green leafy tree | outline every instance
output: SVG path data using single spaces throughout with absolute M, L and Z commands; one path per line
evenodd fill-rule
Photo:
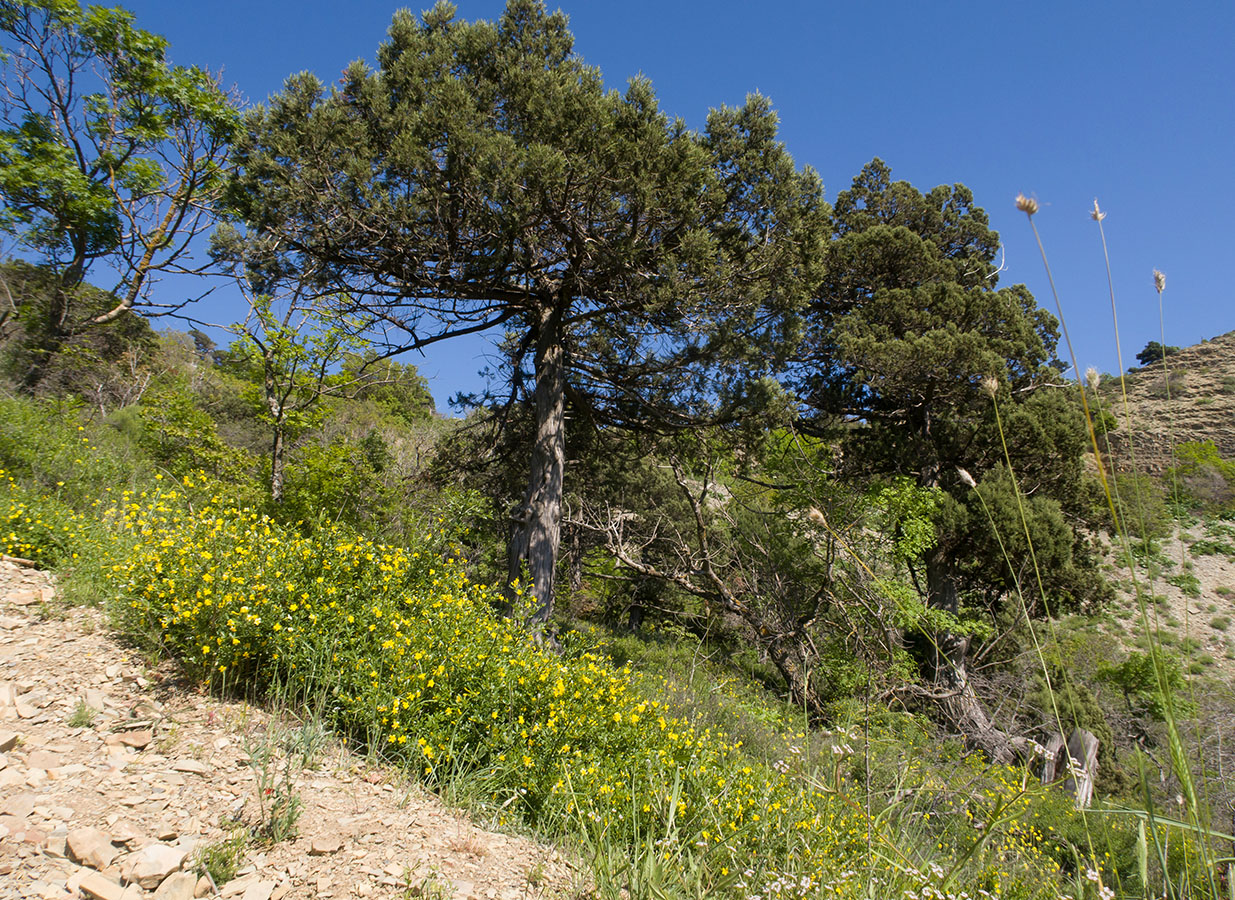
M 412 364 L 401 364 L 396 360 L 379 356 L 376 350 L 370 349 L 362 353 L 355 353 L 343 360 L 343 372 L 354 382 L 353 395 L 355 399 L 372 401 L 408 425 L 433 414 L 436 406 L 426 380 Z
M 373 323 L 346 316 L 332 314 L 329 297 L 321 297 L 310 288 L 311 273 L 301 272 L 287 282 L 271 275 L 271 268 L 282 261 L 266 241 L 248 241 L 237 230 L 225 223 L 212 236 L 211 253 L 216 262 L 231 274 L 249 306 L 247 318 L 226 328 L 238 337 L 227 354 L 228 367 L 261 393 L 258 399 L 259 418 L 269 427 L 271 435 L 269 490 L 272 503 L 277 507 L 284 499 L 286 445 L 321 422 L 324 398 L 350 396 L 363 382 L 355 370 L 343 369 L 343 363 L 361 356 L 369 346 L 363 335 Z M 275 294 L 268 291 L 287 288 Z
M 332 320 L 315 307 L 292 302 L 279 304 L 265 294 L 251 297 L 249 315 L 244 322 L 231 326 L 238 339 L 232 350 L 239 364 L 256 372 L 260 386 L 260 418 L 270 429 L 271 436 L 269 489 L 272 502 L 277 506 L 284 499 L 286 445 L 319 423 L 325 412 L 322 401 L 328 397 L 349 396 L 356 383 L 356 378 L 337 370 L 338 363 L 363 349 L 364 343 L 353 322 Z
M 794 384 L 804 402 L 806 424 L 825 432 L 840 425 L 840 478 L 862 482 L 874 477 L 906 476 L 921 488 L 941 491 L 933 539 L 905 563 L 928 608 L 943 617 L 922 634 L 929 648 L 924 657 L 948 718 L 998 758 L 1009 757 L 1015 747 L 993 728 L 970 684 L 966 661 L 974 633 L 959 624 L 974 607 L 994 613 L 1022 585 L 1032 600 L 1037 590 L 1015 490 L 1006 464 L 995 412 L 998 406 L 1024 506 L 1046 593 L 1030 612 L 1040 614 L 1075 605 L 1102 592 L 1074 528 L 1087 505 L 1082 456 L 1086 445 L 1083 418 L 1060 388 L 1056 323 L 1022 286 L 996 288 L 998 237 L 964 185 L 942 186 L 924 194 L 905 182 L 892 182 L 889 167 L 875 159 L 836 200 L 826 279 L 811 312 Z
M 567 401 L 605 425 L 666 429 L 684 426 L 699 414 L 730 415 L 752 375 L 766 372 L 792 318 L 813 285 L 828 212 L 815 174 L 797 169 L 776 136 L 776 116 L 762 96 L 712 113 L 702 134 L 661 113 L 649 82 L 636 77 L 623 93 L 605 90 L 600 73 L 575 55 L 566 17 L 533 0 L 513 0 L 497 22 L 461 22 L 444 2 L 417 18 L 397 12 L 374 69 L 354 62 L 331 91 L 310 75 L 295 75 L 265 109 L 254 112 L 236 149 L 235 206 L 253 233 L 277 241 L 297 266 L 320 273 L 321 291 L 348 297 L 379 319 L 395 346 L 418 348 L 467 333 L 506 333 L 502 396 L 535 410 L 526 488 L 510 517 L 509 574 L 529 573 L 538 603 L 528 621 L 538 627 L 551 616 L 561 532 Z
M 155 274 L 189 271 L 188 245 L 207 225 L 238 113 L 230 98 L 206 71 L 168 64 L 165 39 L 135 27 L 130 12 L 94 6 L 83 8 L 74 0 L 3 1 L 0 6 L 4 90 L 0 95 L 0 226 L 15 239 L 17 252 L 40 260 L 56 274 L 59 282 L 39 322 L 26 324 L 26 332 L 34 336 L 31 362 L 22 378 L 23 387 L 31 392 L 45 376 L 50 360 L 75 333 L 116 320 L 136 307 Z M 114 273 L 113 301 L 107 308 L 82 310 L 81 286 L 98 262 Z
M 44 363 L 40 394 L 60 397 L 76 395 L 103 413 L 138 402 L 160 368 L 158 340 L 147 319 L 131 315 L 106 328 L 85 330 L 67 340 L 57 355 Z M 4 302 L 11 302 L 11 315 L 0 329 L 0 372 L 17 383 L 39 360 L 38 322 L 46 321 L 49 309 L 56 304 L 61 279 L 54 271 L 18 260 L 0 264 L 0 285 L 10 293 Z M 100 314 L 114 307 L 114 295 L 84 282 L 76 291 L 76 302 L 82 315 Z M 26 331 L 33 324 L 34 334 Z
M 1180 348 L 1176 346 L 1165 346 L 1157 341 L 1149 341 L 1143 350 L 1136 355 L 1137 361 L 1143 366 L 1149 366 L 1179 352 Z

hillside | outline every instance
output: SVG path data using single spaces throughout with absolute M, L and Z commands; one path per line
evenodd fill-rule
M 0 562 L 0 772 L 0 898 L 143 898 L 241 897 L 247 898 L 414 897 L 508 900 L 571 896 L 576 887 L 571 867 L 552 847 L 478 826 L 428 793 L 401 771 L 351 751 L 314 721 L 284 720 L 241 700 L 205 696 L 170 663 L 159 665 L 119 644 L 96 609 L 64 606 L 46 574 Z M 255 842 L 243 839 L 240 822 L 275 815 L 260 786 L 297 798 L 297 814 L 279 841 Z M 71 673 L 63 668 L 67 658 L 79 660 Z
M 1193 441 L 1213 441 L 1223 458 L 1235 458 L 1235 330 L 1202 343 L 1181 349 L 1167 359 L 1170 380 L 1168 393 L 1167 376 L 1161 363 L 1131 371 L 1124 380 L 1127 390 L 1128 412 L 1123 411 L 1119 378 L 1106 379 L 1100 389 L 1103 407 L 1115 415 L 1119 426 L 1110 436 L 1112 455 L 1118 468 L 1160 474 L 1171 464 L 1170 446 Z M 1129 435 L 1134 436 L 1129 448 Z

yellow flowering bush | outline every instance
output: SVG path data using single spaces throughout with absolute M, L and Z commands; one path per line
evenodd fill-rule
M 8 471 L 0 467 L 0 488 L 5 494 L 0 506 L 0 553 L 27 560 L 44 567 L 56 566 L 73 557 L 75 548 L 83 537 L 83 529 L 88 527 L 87 520 L 51 497 L 35 494 L 20 486 Z
M 493 588 L 469 581 L 462 564 L 432 552 L 375 543 L 344 527 L 324 527 L 308 537 L 212 496 L 204 476 L 191 475 L 161 491 L 127 495 L 105 515 L 132 548 L 110 565 L 119 622 L 134 634 L 154 634 L 198 674 L 224 686 L 269 687 L 322 699 L 336 727 L 410 767 L 432 785 L 463 775 L 483 785 L 492 806 L 533 826 L 581 828 L 597 840 L 627 845 L 655 838 L 654 851 L 668 859 L 687 852 L 712 874 L 712 889 L 751 893 L 756 886 L 768 896 L 845 895 L 867 891 L 873 878 L 886 887 L 938 883 L 939 876 L 833 780 L 834 764 L 805 761 L 789 737 L 782 760 L 753 760 L 735 739 L 674 714 L 655 679 L 609 663 L 586 639 L 569 641 L 563 655 L 540 650 L 512 619 L 494 616 Z M 983 879 L 992 889 L 1015 875 L 1037 895 L 1059 868 L 1052 859 L 1036 857 L 1039 832 L 1004 828 L 983 857 L 965 863 L 969 875 L 991 869 Z M 954 812 L 963 831 L 939 852 L 962 854 L 980 834 L 966 819 L 978 806 Z M 1028 808 L 1026 784 L 1018 780 L 1012 798 L 984 800 L 1006 818 Z

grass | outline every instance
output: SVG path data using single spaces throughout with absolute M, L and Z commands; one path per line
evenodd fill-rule
M 364 750 L 403 766 L 433 788 L 464 791 L 499 824 L 529 827 L 549 836 L 573 836 L 595 858 L 598 884 L 639 895 L 743 895 L 805 885 L 841 896 L 996 883 L 1028 885 L 1028 896 L 1053 896 L 1063 866 L 1031 815 L 1051 794 L 1017 771 L 952 756 L 967 791 L 942 790 L 933 780 L 945 761 L 922 752 L 903 760 L 906 732 L 896 716 L 875 717 L 876 732 L 808 736 L 788 708 L 768 717 L 758 695 L 735 681 L 717 686 L 704 666 L 663 657 L 660 676 L 641 676 L 629 665 L 613 665 L 597 634 L 568 637 L 565 656 L 542 654 L 511 621 L 492 617 L 488 587 L 470 582 L 460 564 L 420 550 L 376 544 L 340 526 L 306 536 L 225 504 L 218 484 L 194 477 L 121 495 L 98 514 L 107 531 L 80 531 L 74 553 L 91 555 L 108 579 L 112 620 L 123 631 L 176 656 L 194 676 L 225 692 L 239 689 L 290 704 L 317 697 L 323 718 Z M 248 752 L 259 786 L 257 839 L 284 840 L 295 828 L 296 774 L 320 739 L 317 724 L 255 734 Z M 234 835 L 202 863 L 222 872 L 239 839 Z M 988 824 L 981 833 L 947 824 L 966 810 Z
M 249 846 L 249 838 L 247 830 L 235 824 L 227 835 L 217 840 L 206 844 L 197 849 L 192 858 L 191 867 L 208 877 L 218 888 L 233 879 L 241 866 Z
M 98 715 L 98 711 L 88 705 L 84 699 L 78 701 L 73 711 L 67 719 L 66 724 L 71 728 L 88 728 L 92 726 Z
M 1140 761 L 1141 809 L 1075 810 L 1063 792 L 1038 785 L 1025 766 L 990 766 L 933 736 L 920 717 L 882 708 L 825 733 L 808 730 L 798 714 L 708 658 L 709 647 L 679 634 L 661 642 L 575 633 L 559 658 L 538 651 L 515 625 L 491 614 L 493 588 L 470 580 L 447 532 L 404 547 L 383 545 L 338 525 L 305 534 L 232 503 L 227 485 L 193 474 L 173 483 L 127 456 L 114 435 L 81 432 L 71 407 L 40 416 L 16 401 L 0 401 L 0 453 L 8 486 L 3 552 L 40 554 L 41 563 L 72 568 L 77 603 L 106 596 L 114 624 L 154 652 L 173 654 L 204 684 L 316 713 L 250 735 L 258 822 L 200 850 L 197 864 L 220 884 L 231 876 L 252 840 L 282 840 L 294 835 L 300 800 L 295 775 L 319 757 L 328 725 L 375 760 L 391 762 L 499 826 L 526 828 L 575 843 L 593 863 L 597 894 L 607 897 L 1106 897 L 1218 897 L 1203 772 L 1194 773 L 1180 723 L 1189 701 L 1173 678 L 1165 648 L 1196 654 L 1186 669 L 1199 675 L 1216 663 L 1192 636 L 1162 629 L 1170 603 L 1152 587 L 1164 574 L 1187 594 L 1200 586 L 1186 563 L 1163 556 L 1160 535 L 1145 525 L 1137 484 L 1108 479 L 1104 486 L 1138 620 L 1132 630 L 1148 661 L 1142 688 L 1160 711 L 1160 760 Z M 1046 631 L 1028 633 L 1060 733 L 1074 724 L 1068 681 L 1052 681 L 1047 661 L 1066 637 L 1050 622 Z M 1163 792 L 1148 775 L 1151 764 L 1174 780 L 1182 800 L 1172 818 L 1162 814 Z M 1229 554 L 1228 531 L 1212 530 L 1190 550 Z M 4 437 L 24 429 L 53 450 L 36 454 Z M 433 876 L 407 888 L 408 896 L 435 896 L 443 886 Z M 1180 379 L 1152 370 L 1168 399 Z M 1225 631 L 1230 617 L 1217 616 L 1210 627 Z M 1077 401 L 1089 409 L 1083 384 Z
M 1061 327 L 1077 379 L 1079 397 L 1087 419 L 1095 457 L 1111 517 L 1116 524 L 1132 577 L 1145 641 L 1169 751 L 1171 771 L 1178 783 L 1180 806 L 1191 834 L 1199 838 L 1194 845 L 1196 870 L 1171 871 L 1168 854 L 1157 834 L 1159 819 L 1154 816 L 1154 799 L 1144 778 L 1148 831 L 1154 835 L 1164 897 L 1190 895 L 1199 886 L 1202 895 L 1218 900 L 1220 863 L 1211 842 L 1222 837 L 1208 827 L 1208 807 L 1201 802 L 1197 783 L 1185 750 L 1177 713 L 1189 702 L 1177 697 L 1162 650 L 1169 634 L 1160 630 L 1150 618 L 1149 605 L 1137 577 L 1132 546 L 1135 523 L 1123 518 L 1122 499 L 1107 476 L 1081 376 L 1045 250 L 1034 219 L 1039 204 L 1022 196 L 1017 199 L 1018 208 L 1025 212 L 1038 244 L 1055 301 Z M 1161 380 L 1151 393 L 1159 394 L 1169 402 L 1184 387 L 1184 374 L 1171 371 L 1166 356 L 1161 361 Z M 1102 221 L 1106 216 L 1095 199 L 1093 217 L 1098 226 L 1107 267 L 1117 351 L 1119 344 L 1115 296 Z M 1170 579 L 1188 595 L 1200 595 L 1196 579 L 1185 565 L 1181 574 Z M 1148 890 L 1148 842 L 1142 831 L 1138 859 L 1143 889 Z M 1158 295 L 1163 347 L 1166 343 L 1162 299 L 1166 278 L 1160 271 L 1154 270 L 1154 286 Z M 1121 391 L 1130 433 L 1133 428 L 1128 411 L 1126 384 L 1121 380 Z M 1172 481 L 1172 500 L 1176 508 L 1181 507 L 1178 481 Z M 1174 448 L 1173 419 L 1167 420 L 1168 445 Z M 1235 870 L 1228 865 L 1223 873 L 1235 883 Z M 1148 550 L 1150 537 L 1142 529 L 1140 540 Z M 1185 636 L 1181 646 L 1189 650 L 1194 640 Z M 1202 770 L 1200 789 L 1208 786 Z M 1093 840 L 1086 819 L 1086 839 Z M 1190 668 L 1206 666 L 1198 660 Z

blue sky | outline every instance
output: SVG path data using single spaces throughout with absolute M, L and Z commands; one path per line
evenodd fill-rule
M 1098 229 L 1088 215 L 1096 196 L 1104 207 L 1126 367 L 1146 342 L 1159 337 L 1158 304 L 1151 273 L 1157 267 L 1168 275 L 1164 300 L 1167 343 L 1185 345 L 1235 329 L 1235 298 L 1227 278 L 1235 257 L 1233 216 L 1226 204 L 1235 204 L 1235 6 L 1231 0 L 1195 2 L 856 2 L 680 2 L 565 0 L 578 52 L 617 88 L 638 72 L 650 76 L 665 111 L 701 128 L 709 107 L 738 103 L 756 89 L 770 97 L 781 118 L 783 139 L 799 164 L 819 170 L 831 201 L 874 155 L 890 163 L 894 176 L 925 190 L 939 183 L 967 183 L 1004 240 L 1006 266 L 1001 284 L 1025 283 L 1048 310 L 1055 308 L 1029 225 L 1012 204 L 1018 191 L 1034 195 L 1043 206 L 1036 220 L 1047 248 L 1080 365 L 1117 371 L 1110 303 Z M 252 102 L 263 102 L 293 72 L 309 70 L 332 82 L 351 59 L 373 59 L 396 5 L 368 0 L 198 0 L 129 0 L 139 26 L 168 37 L 174 62 L 216 68 Z M 475 341 L 414 358 L 442 407 L 453 392 L 478 388 L 483 345 Z M 504 5 L 496 0 L 460 0 L 460 17 L 496 18 Z

